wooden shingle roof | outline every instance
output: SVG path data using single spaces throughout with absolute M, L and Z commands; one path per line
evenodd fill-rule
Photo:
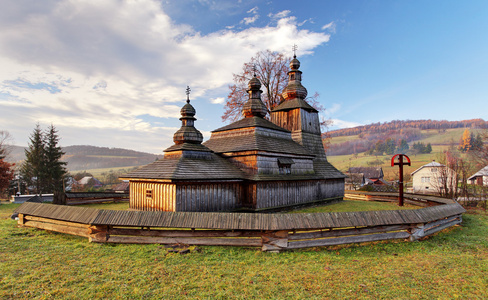
M 216 229 L 253 230 L 290 230 L 370 226 L 377 226 L 401 224 L 413 224 L 429 222 L 465 212 L 464 208 L 457 203 L 429 207 L 421 209 L 405 210 L 346 212 L 281 214 L 243 213 L 218 213 L 184 212 L 138 211 L 99 210 L 90 208 L 70 207 L 59 205 L 32 203 L 25 203 L 16 209 L 15 213 L 95 225 L 180 228 Z
M 272 129 L 285 132 L 291 132 L 263 118 L 254 116 L 255 117 L 251 117 L 245 118 L 240 120 L 223 127 L 217 129 L 211 132 L 217 132 L 243 128 L 252 127 L 259 127 Z
M 157 179 L 180 180 L 206 180 L 204 179 L 214 180 L 219 179 L 219 180 L 242 179 L 245 177 L 243 172 L 226 160 L 213 153 L 208 153 L 203 158 L 194 157 L 176 156 L 174 157 L 164 158 L 142 167 L 125 175 L 120 178 L 129 179 Z
M 296 98 L 291 100 L 287 100 L 279 104 L 279 105 L 272 109 L 272 112 L 279 111 L 296 109 L 297 108 L 302 108 L 308 111 L 317 112 L 319 112 L 317 110 L 310 105 L 304 100 L 299 98 Z
M 281 153 L 303 155 L 313 157 L 315 156 L 302 146 L 291 139 L 287 139 L 267 136 L 258 134 L 249 134 L 249 135 L 225 137 L 210 139 L 203 144 L 216 153 L 236 152 L 243 151 L 253 151 L 253 150 L 277 153 Z
M 345 175 L 337 169 L 329 162 L 325 160 L 315 160 L 314 163 L 314 169 L 317 175 L 320 175 L 321 177 L 330 178 L 346 178 L 347 176 Z

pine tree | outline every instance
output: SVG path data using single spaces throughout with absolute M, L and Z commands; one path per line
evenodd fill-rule
M 29 139 L 30 141 L 28 147 L 25 151 L 26 159 L 22 165 L 20 170 L 21 176 L 26 183 L 30 186 L 34 186 L 36 193 L 44 193 L 45 179 L 46 179 L 45 160 L 44 138 L 39 124 L 37 124 L 32 134 Z
M 52 123 L 45 134 L 46 143 L 45 141 L 45 159 L 46 181 L 46 189 L 54 193 L 54 204 L 65 204 L 62 198 L 59 197 L 63 190 L 63 181 L 66 174 L 67 173 L 65 168 L 66 162 L 60 161 L 61 157 L 65 154 L 61 148 L 58 144 L 59 140 L 58 132 Z

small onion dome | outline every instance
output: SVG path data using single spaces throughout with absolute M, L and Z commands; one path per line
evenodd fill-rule
M 181 115 L 184 116 L 194 116 L 196 113 L 196 111 L 193 106 L 189 103 L 188 103 L 184 105 L 180 111 Z
M 291 60 L 290 65 L 290 69 L 294 70 L 298 70 L 300 66 L 300 62 L 299 61 L 296 57 L 295 55 L 294 58 Z
M 249 89 L 248 88 L 249 97 L 248 101 L 243 106 L 242 112 L 245 117 L 255 117 L 253 116 L 261 117 L 265 117 L 268 112 L 267 108 L 261 99 L 261 95 L 262 91 L 260 90 L 261 86 L 260 82 L 254 74 L 254 77 L 249 81 L 248 85 Z
M 288 100 L 297 98 L 304 99 L 306 98 L 308 93 L 306 89 L 301 83 L 300 81 L 292 81 L 294 82 L 289 82 L 288 84 L 283 91 L 282 95 L 285 100 Z
M 249 81 L 248 86 L 249 90 L 260 90 L 261 86 L 261 84 L 259 80 L 257 78 L 255 74 L 254 77 Z
M 174 133 L 173 140 L 175 144 L 191 143 L 194 144 L 201 144 L 203 140 L 203 136 L 194 126 L 194 121 L 197 119 L 193 116 L 196 114 L 196 110 L 194 108 L 190 103 L 190 99 L 187 99 L 187 103 L 184 105 L 180 111 L 182 124 L 181 128 Z
M 174 143 L 177 144 L 189 143 L 196 144 L 201 144 L 203 140 L 203 136 L 195 127 L 191 126 L 183 126 L 174 134 L 173 139 Z

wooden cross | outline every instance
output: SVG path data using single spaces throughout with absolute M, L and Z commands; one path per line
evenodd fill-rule
M 187 99 L 187 103 L 190 103 L 190 101 L 189 97 L 191 89 L 190 90 L 189 86 L 187 86 L 186 91 Z
M 391 161 L 391 165 L 392 167 L 396 165 L 400 166 L 399 167 L 399 189 L 398 206 L 402 206 L 404 205 L 403 184 L 403 166 L 406 165 L 411 166 L 411 162 L 409 157 L 407 155 L 403 154 L 397 154 L 392 157 Z M 398 162 L 394 162 L 396 157 L 398 157 Z M 405 163 L 404 159 L 405 157 L 406 161 Z

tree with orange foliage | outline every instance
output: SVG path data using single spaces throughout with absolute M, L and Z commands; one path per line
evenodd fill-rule
M 460 151 L 467 152 L 470 150 L 471 146 L 471 135 L 468 129 L 466 128 L 464 132 L 460 141 L 459 148 Z

